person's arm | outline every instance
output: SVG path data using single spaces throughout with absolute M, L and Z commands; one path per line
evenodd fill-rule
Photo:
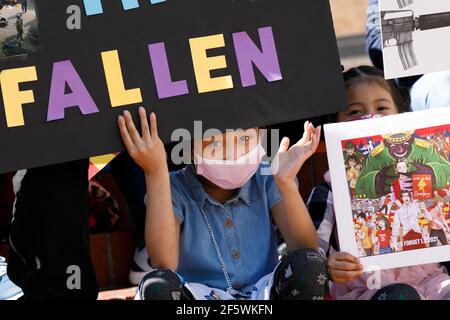
M 383 62 L 381 29 L 380 22 L 379 9 L 379 5 L 378 0 L 369 0 L 369 3 L 367 11 L 366 26 L 365 36 L 366 46 L 366 50 L 373 64 L 378 68 L 382 70 L 384 69 Z
M 443 227 L 441 222 L 433 215 L 428 211 L 425 205 L 426 204 L 420 204 L 418 207 L 418 208 L 422 214 L 424 218 L 428 220 L 429 221 L 434 221 L 441 225 Z M 438 221 L 440 222 L 437 222 Z
M 435 223 L 442 229 L 449 229 L 447 228 L 446 228 L 442 222 L 438 219 L 433 219 L 434 223 Z
M 359 234 L 360 239 L 363 240 L 366 238 L 366 232 L 363 230 L 365 230 L 364 226 L 362 226 L 360 231 Z
M 439 225 L 443 228 L 441 229 L 449 230 L 450 228 L 445 218 L 445 215 L 441 212 L 443 211 L 438 211 L 436 215 L 435 216 L 431 214 L 428 210 L 425 209 L 428 216 L 432 219 Z M 432 210 L 436 210 L 438 208 L 436 208 Z M 426 218 L 429 220 L 431 219 Z
M 322 183 L 322 184 L 314 188 L 306 204 L 309 213 L 317 230 L 319 249 L 319 251 L 325 259 L 328 255 L 330 250 L 336 251 L 340 249 L 337 242 L 336 227 L 335 229 L 336 222 L 334 208 L 333 198 L 331 189 L 328 187 L 328 183 Z
M 379 241 L 377 234 L 378 234 L 378 231 L 376 231 L 374 232 L 373 243 L 374 245 L 378 243 Z
M 121 136 L 129 154 L 138 165 L 141 166 L 145 174 L 147 191 L 147 203 L 145 233 L 145 241 L 148 252 L 153 268 L 176 270 L 178 265 L 179 251 L 180 224 L 173 211 L 170 186 L 170 182 L 164 145 L 158 135 L 156 115 L 152 113 L 150 116 L 150 129 L 148 122 L 146 112 L 144 108 L 139 108 L 139 113 L 142 131 L 142 137 L 139 133 L 134 124 L 130 113 L 127 111 L 118 119 Z
M 445 216 L 443 213 L 442 217 L 442 221 L 446 228 L 450 233 L 450 227 L 445 218 Z
M 318 240 L 315 228 L 305 204 L 300 194 L 295 179 L 303 164 L 316 150 L 320 140 L 321 127 L 315 128 L 311 123 L 306 122 L 304 127 L 305 131 L 302 139 L 289 149 L 289 138 L 284 138 L 281 143 L 279 151 L 272 165 L 274 179 L 279 189 L 282 201 L 277 204 L 273 207 L 271 212 L 275 222 L 287 244 L 290 251 L 302 247 L 318 249 Z
M 394 216 L 394 220 L 392 230 L 392 235 L 391 240 L 392 244 L 395 249 L 399 249 L 398 248 L 397 242 L 400 225 L 399 213 L 397 211 Z

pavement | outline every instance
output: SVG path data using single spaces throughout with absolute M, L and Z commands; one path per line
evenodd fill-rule
M 8 24 L 6 27 L 0 28 L 0 43 L 2 46 L 6 43 L 16 46 L 19 43 L 16 39 L 17 35 L 16 24 L 16 18 L 17 14 L 22 13 L 21 6 L 6 6 L 0 10 L 0 15 L 8 20 Z M 31 42 L 29 37 L 30 27 L 37 26 L 36 13 L 33 9 L 28 9 L 28 11 L 22 15 L 24 33 L 23 36 L 24 40 L 21 45 L 23 49 L 27 52 L 34 52 L 39 49 L 35 44 Z M 0 57 L 9 56 L 2 50 L 0 50 Z

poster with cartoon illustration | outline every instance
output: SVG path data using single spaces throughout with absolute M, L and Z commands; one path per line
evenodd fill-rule
M 450 123 L 447 109 L 440 109 L 433 111 L 426 111 L 353 122 L 329 125 L 325 129 L 333 190 L 340 190 L 334 193 L 335 209 L 341 250 L 346 251 L 361 259 L 364 266 L 375 266 L 382 269 L 450 260 Z

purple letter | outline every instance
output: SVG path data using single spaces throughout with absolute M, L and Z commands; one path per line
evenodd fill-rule
M 159 99 L 162 99 L 177 96 L 184 95 L 189 93 L 186 81 L 185 80 L 173 82 L 172 81 L 165 48 L 165 44 L 163 42 L 159 43 L 151 44 L 148 47 L 149 51 L 156 85 Z
M 99 111 L 96 105 L 74 67 L 70 60 L 63 61 L 54 63 L 50 93 L 47 121 L 59 120 L 64 118 L 65 109 L 71 107 L 77 106 L 83 115 L 92 114 Z M 72 92 L 68 94 L 65 94 L 65 86 L 67 82 Z
M 260 51 L 250 38 L 246 32 L 233 33 L 233 39 L 236 55 L 241 77 L 242 86 L 245 87 L 252 86 L 256 84 L 255 76 L 253 68 L 253 62 L 269 82 L 277 81 L 283 79 L 280 68 L 274 39 L 272 29 L 271 27 L 259 28 L 259 33 L 262 50 Z

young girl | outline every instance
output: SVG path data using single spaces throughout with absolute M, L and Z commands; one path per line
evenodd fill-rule
M 305 131 L 301 140 L 289 149 L 289 139 L 284 138 L 273 165 L 273 176 L 262 173 L 271 167 L 261 161 L 265 153 L 261 145 L 259 129 L 229 132 L 193 142 L 192 164 L 177 172 L 168 173 L 164 146 L 158 135 L 156 116 L 151 113 L 149 126 L 144 108 L 139 108 L 142 131 L 142 136 L 136 129 L 130 114 L 127 110 L 118 120 L 122 138 L 130 155 L 143 169 L 146 176 L 147 190 L 146 245 L 153 268 L 158 269 L 143 276 L 136 299 L 154 300 L 225 299 L 324 299 L 328 287 L 326 262 L 317 251 L 317 235 L 305 205 L 299 193 L 295 178 L 302 165 L 316 150 L 320 137 L 320 127 L 316 128 L 310 123 L 305 123 Z M 273 223 L 279 229 L 289 248 L 289 254 L 279 262 L 278 257 L 276 232 Z
M 339 252 L 338 238 L 335 231 L 335 221 L 331 183 L 328 173 L 326 174 L 324 183 L 314 189 L 308 201 L 308 207 L 311 214 L 323 218 L 318 230 L 320 250 L 328 255 L 328 267 L 330 276 L 332 280 L 331 289 L 331 296 L 336 299 L 371 299 L 375 300 L 424 299 L 450 299 L 450 278 L 446 270 L 438 264 L 429 264 L 381 271 L 381 289 L 368 289 L 368 279 L 372 274 L 364 273 L 362 265 L 356 257 L 344 252 Z M 407 99 L 402 98 L 394 84 L 385 80 L 382 72 L 372 67 L 359 67 L 347 71 L 344 75 L 349 106 L 346 111 L 336 115 L 337 121 L 346 121 L 371 117 L 375 115 L 384 116 L 391 115 L 407 111 L 409 105 Z
M 390 241 L 392 234 L 392 230 L 390 226 L 389 222 L 386 217 L 381 215 L 377 219 L 377 223 L 378 229 L 375 233 L 375 242 L 378 244 L 379 248 L 379 254 L 384 254 L 393 253 Z

